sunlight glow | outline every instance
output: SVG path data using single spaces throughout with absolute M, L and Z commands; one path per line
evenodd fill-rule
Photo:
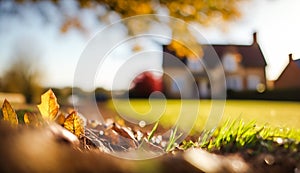
M 74 72 L 76 65 L 81 53 L 88 41 L 95 34 L 105 26 L 93 14 L 95 11 L 85 10 L 79 14 L 79 20 L 83 21 L 82 25 L 89 29 L 83 32 L 72 29 L 66 33 L 61 33 L 57 28 L 61 22 L 56 12 L 56 8 L 48 2 L 44 2 L 42 8 L 53 17 L 52 21 L 45 25 L 41 17 L 37 15 L 37 11 L 32 9 L 30 5 L 25 6 L 21 8 L 22 17 L 6 15 L 1 14 L 0 19 L 0 77 L 6 68 L 6 65 L 13 54 L 15 42 L 18 42 L 19 38 L 25 36 L 34 38 L 30 44 L 34 46 L 41 46 L 43 51 L 41 59 L 41 65 L 45 75 L 43 82 L 43 86 L 49 86 L 60 87 L 72 85 Z M 200 31 L 203 36 L 212 44 L 251 44 L 252 40 L 252 34 L 255 30 L 258 34 L 258 41 L 265 56 L 268 65 L 266 69 L 267 79 L 272 80 L 277 78 L 288 63 L 288 54 L 291 52 L 296 59 L 300 58 L 300 51 L 299 47 L 300 39 L 300 24 L 299 20 L 300 12 L 298 8 L 300 5 L 300 1 L 296 0 L 276 1 L 258 0 L 254 0 L 241 6 L 243 13 L 242 18 L 229 23 L 223 27 L 205 27 L 194 24 Z M 115 69 L 119 67 L 126 57 L 122 60 L 121 56 L 126 54 L 127 50 L 121 50 L 124 52 L 118 52 L 116 63 L 107 63 L 107 67 L 102 71 L 106 73 L 100 81 L 99 86 L 103 86 L 107 88 L 111 85 L 113 76 Z M 72 3 L 74 1 L 64 1 L 67 10 L 71 16 L 77 13 L 76 4 Z M 161 61 L 159 57 L 151 57 L 154 66 L 160 66 Z M 107 36 L 107 40 L 114 39 L 120 36 L 117 31 Z M 8 2 L 1 6 L 1 10 L 9 9 L 11 4 Z M 115 21 L 120 18 L 114 14 L 111 14 L 110 21 Z M 193 13 L 193 7 L 186 7 L 185 13 Z M 95 9 L 97 13 L 103 13 L 103 9 L 100 7 Z M 142 49 L 149 49 L 144 44 Z M 165 32 L 171 32 L 166 27 Z M 161 50 L 157 46 L 156 50 Z M 104 40 L 103 46 L 106 45 Z M 144 8 L 139 10 L 145 10 Z

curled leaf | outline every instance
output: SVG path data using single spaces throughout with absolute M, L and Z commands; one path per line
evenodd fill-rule
M 18 123 L 18 118 L 16 113 L 9 102 L 5 99 L 3 104 L 2 107 L 3 120 L 8 121 L 9 121 L 11 125 L 17 125 Z
M 18 124 L 25 124 L 24 120 L 24 116 L 26 112 L 34 112 L 32 110 L 28 109 L 19 109 L 14 111 L 16 112 L 18 119 Z
M 79 115 L 78 115 L 76 111 L 74 111 L 68 115 L 65 120 L 64 124 L 63 124 L 65 128 L 71 132 L 79 138 L 83 136 L 84 134 L 84 126 L 83 121 Z
M 122 127 L 115 123 L 113 123 L 111 129 L 112 127 L 112 131 L 113 130 L 121 136 L 132 140 L 136 140 L 133 133 L 131 129 L 124 127 Z
M 24 115 L 24 122 L 27 126 L 28 125 L 32 126 L 37 127 L 41 125 L 41 121 L 40 121 L 38 116 L 37 115 L 37 114 L 30 112 L 26 112 Z
M 51 89 L 48 90 L 48 91 L 41 96 L 41 104 L 38 105 L 38 108 L 44 119 L 54 120 L 56 117 L 59 110 L 59 104 L 57 103 L 57 99 L 55 95 Z

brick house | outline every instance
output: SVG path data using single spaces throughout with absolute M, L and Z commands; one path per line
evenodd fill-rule
M 278 78 L 279 79 L 275 80 L 273 85 L 274 89 L 300 89 L 300 59 L 296 60 L 293 60 L 292 54 L 289 54 L 289 63 Z
M 266 86 L 266 76 L 265 72 L 266 62 L 256 38 L 256 32 L 253 35 L 253 43 L 250 45 L 236 45 L 232 44 L 224 45 L 202 45 L 203 49 L 203 56 L 201 60 L 195 59 L 181 58 L 180 60 L 185 67 L 174 61 L 170 61 L 169 55 L 176 56 L 174 51 L 169 50 L 167 46 L 163 46 L 164 53 L 163 58 L 163 69 L 165 74 L 172 73 L 172 79 L 164 74 L 163 81 L 165 95 L 169 98 L 180 98 L 180 94 L 179 91 L 181 91 L 181 98 L 207 98 L 211 97 L 211 92 L 210 79 L 206 71 L 207 67 L 213 70 L 224 70 L 227 90 L 238 91 L 236 92 L 242 91 L 255 90 L 261 92 L 265 90 Z M 204 47 L 210 47 L 214 49 L 215 54 L 219 59 L 222 64 L 221 68 L 217 66 L 215 62 L 209 62 L 213 53 Z M 184 69 L 186 66 L 191 72 L 194 78 L 192 79 L 188 78 Z M 191 85 L 191 82 L 196 83 L 197 89 Z

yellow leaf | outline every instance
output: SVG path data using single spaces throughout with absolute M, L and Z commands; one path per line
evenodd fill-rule
M 78 112 L 74 111 L 73 112 L 69 114 L 65 120 L 64 125 L 64 127 L 75 135 L 79 138 L 83 136 L 84 134 L 84 128 L 83 121 L 77 113 Z
M 61 113 L 56 117 L 55 122 L 58 123 L 59 125 L 63 125 L 65 121 L 65 115 L 62 113 Z
M 56 117 L 59 110 L 59 104 L 57 103 L 57 99 L 52 90 L 50 88 L 48 91 L 41 96 L 41 104 L 38 105 L 38 108 L 44 119 L 54 120 Z
M 29 118 L 30 120 L 29 116 L 31 115 L 28 115 L 27 111 L 24 115 L 24 123 L 26 124 L 30 124 L 30 121 Z
M 3 116 L 3 120 L 11 122 L 10 123 L 10 124 L 15 125 L 19 124 L 18 123 L 18 118 L 16 113 L 9 102 L 5 99 L 3 104 L 2 107 Z
M 38 117 L 35 113 L 27 112 L 24 114 L 24 121 L 26 125 L 28 125 L 38 127 L 40 124 L 41 126 L 41 123 Z

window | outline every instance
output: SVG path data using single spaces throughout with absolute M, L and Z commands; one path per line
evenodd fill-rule
M 258 86 L 260 83 L 260 77 L 256 75 L 249 75 L 247 78 L 247 88 L 250 90 L 256 90 Z
M 242 90 L 243 88 L 242 78 L 239 76 L 231 76 L 227 77 L 226 81 L 227 85 L 227 89 L 238 91 Z
M 234 54 L 230 53 L 226 53 L 223 58 L 222 60 L 225 71 L 232 72 L 236 71 L 237 69 L 237 64 L 236 59 Z
M 184 78 L 180 76 L 176 76 L 178 77 L 174 77 L 174 79 L 172 81 L 171 88 L 172 92 L 178 93 L 183 90 L 184 84 Z
M 198 59 L 188 59 L 187 64 L 188 68 L 193 72 L 199 72 L 203 71 L 203 68 L 200 60 Z

